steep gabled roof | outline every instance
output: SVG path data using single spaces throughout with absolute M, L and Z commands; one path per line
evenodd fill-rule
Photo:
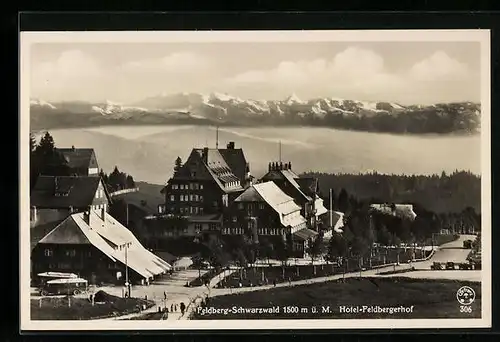
M 91 243 L 87 237 L 82 231 L 74 219 L 70 216 L 58 225 L 44 237 L 38 243 L 47 244 L 84 244 L 86 245 Z
M 208 171 L 212 177 L 223 191 L 227 192 L 238 191 L 242 190 L 240 179 L 235 175 L 233 171 L 228 164 L 221 153 L 221 150 L 215 149 L 194 149 L 195 152 L 199 154 L 201 160 L 204 164 Z M 228 185 L 232 183 L 236 183 L 235 185 L 231 186 Z M 206 156 L 203 154 L 206 153 Z
M 63 156 L 66 160 L 70 168 L 89 168 L 91 159 L 94 152 L 94 148 L 56 148 Z
M 318 187 L 318 182 L 317 178 L 309 177 L 298 177 L 300 178 L 295 178 L 296 181 L 299 185 L 302 191 L 307 195 L 311 197 L 315 197 L 313 196 L 317 193 Z
M 269 182 L 255 184 L 246 189 L 240 196 L 235 199 L 235 202 L 247 202 L 245 201 L 257 202 L 262 201 L 267 203 L 279 215 L 281 223 L 285 226 L 290 226 L 294 227 L 301 224 L 305 223 L 305 218 L 300 215 L 300 206 L 296 204 L 292 198 L 286 194 L 273 182 L 269 180 Z
M 244 180 L 246 174 L 247 168 L 247 162 L 242 149 L 240 148 L 237 149 L 233 148 L 229 148 L 227 149 L 219 149 L 220 154 L 221 154 L 229 167 L 233 172 L 240 180 Z
M 100 182 L 100 177 L 82 176 L 39 176 L 33 189 L 31 192 L 30 201 L 31 206 L 35 206 L 39 208 L 49 208 L 53 209 L 62 208 L 67 208 L 71 206 L 75 208 L 82 208 L 91 205 Z
M 306 200 L 310 201 L 312 198 L 305 193 L 302 189 L 297 180 L 299 177 L 291 170 L 282 170 L 280 171 L 289 183 L 294 186 L 297 190 Z
M 113 261 L 117 260 L 124 264 L 126 263 L 132 269 L 139 274 L 147 278 L 163 273 L 169 270 L 172 267 L 166 262 L 146 249 L 127 228 L 122 225 L 110 215 L 106 213 L 104 221 L 95 211 L 91 210 L 88 214 L 90 217 L 90 226 L 85 217 L 86 213 L 80 213 L 72 214 L 39 242 L 39 244 L 49 244 L 88 243 L 96 247 L 109 258 Z M 116 246 L 123 246 L 128 244 L 127 248 L 113 248 Z

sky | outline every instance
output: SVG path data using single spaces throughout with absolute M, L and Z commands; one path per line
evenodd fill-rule
M 164 93 L 191 92 L 209 93 L 221 92 L 247 99 L 281 100 L 292 94 L 304 100 L 319 97 L 330 97 L 370 101 L 386 101 L 404 104 L 426 104 L 457 101 L 480 101 L 480 44 L 475 42 L 356 42 L 254 42 L 236 43 L 232 42 L 204 43 L 37 43 L 31 46 L 30 97 L 54 102 L 76 100 L 98 102 L 107 100 L 130 105 L 144 98 Z

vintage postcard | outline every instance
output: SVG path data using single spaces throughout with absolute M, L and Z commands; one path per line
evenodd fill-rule
M 21 330 L 297 329 L 448 328 L 491 327 L 490 32 L 486 30 L 329 31 L 71 32 L 21 32 L 20 232 Z

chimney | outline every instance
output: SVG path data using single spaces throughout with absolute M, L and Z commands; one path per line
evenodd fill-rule
M 90 208 L 88 209 L 84 212 L 83 213 L 83 218 L 86 224 L 90 226 L 91 221 L 90 218 Z
M 283 162 L 280 162 L 279 169 L 282 170 L 283 170 Z
M 227 149 L 234 149 L 235 147 L 235 143 L 232 141 L 227 144 Z
M 292 165 L 291 162 L 288 162 L 288 169 L 291 170 L 292 169 Z
M 268 165 L 268 171 L 271 171 L 271 162 L 269 162 Z
M 102 209 L 101 207 L 101 219 L 103 220 L 103 224 L 106 220 L 106 210 L 104 206 Z
M 69 211 L 71 215 L 74 211 L 74 210 L 73 206 L 69 206 Z

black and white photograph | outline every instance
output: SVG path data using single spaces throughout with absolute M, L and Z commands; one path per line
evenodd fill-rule
M 394 328 L 462 328 L 491 327 L 490 35 L 488 30 L 287 31 L 21 32 L 20 234 L 21 328 L 27 330 L 187 329 Z

